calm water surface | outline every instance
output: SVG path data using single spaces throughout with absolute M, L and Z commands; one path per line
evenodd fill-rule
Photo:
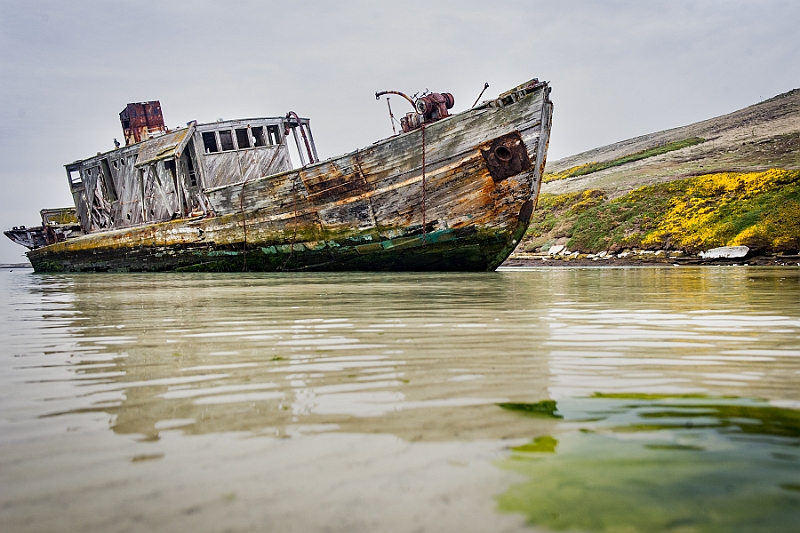
M 488 274 L 126 275 L 35 275 L 27 271 L 0 271 L 0 528 L 4 531 L 656 531 L 800 531 L 800 269 L 726 268 L 567 269 L 515 270 Z

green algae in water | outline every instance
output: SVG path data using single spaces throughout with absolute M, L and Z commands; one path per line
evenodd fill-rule
M 498 404 L 501 408 L 530 416 L 548 418 L 562 418 L 561 414 L 557 414 L 557 403 L 552 400 L 545 400 L 535 403 L 502 403 Z
M 660 397 L 653 395 L 602 396 L 558 401 L 566 425 L 556 437 L 539 437 L 531 443 L 513 448 L 511 457 L 499 463 L 502 468 L 523 474 L 529 481 L 512 487 L 498 499 L 500 511 L 525 513 L 530 524 L 560 531 L 647 532 L 783 532 L 800 530 L 800 412 L 773 406 L 761 401 L 730 398 Z
M 520 452 L 554 453 L 558 444 L 558 440 L 550 436 L 543 436 L 535 439 L 532 443 L 512 448 L 513 451 Z

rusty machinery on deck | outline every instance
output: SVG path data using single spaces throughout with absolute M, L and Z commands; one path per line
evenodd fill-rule
M 401 117 L 400 124 L 403 132 L 408 132 L 420 128 L 424 124 L 428 124 L 449 116 L 448 110 L 454 106 L 455 99 L 451 93 L 430 93 L 414 99 L 399 91 L 390 91 L 375 92 L 376 100 L 379 100 L 382 95 L 389 94 L 397 94 L 405 99 L 414 107 L 415 111 L 406 113 L 405 117 Z

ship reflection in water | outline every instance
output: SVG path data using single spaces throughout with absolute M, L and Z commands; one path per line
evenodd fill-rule
M 785 531 L 800 528 L 800 282 L 798 269 L 551 269 L 480 274 L 54 275 L 0 272 L 3 300 L 0 424 L 0 518 L 9 531 L 126 530 L 531 531 Z

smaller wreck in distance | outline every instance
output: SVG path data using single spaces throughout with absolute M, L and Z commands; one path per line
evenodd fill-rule
M 30 249 L 28 257 L 37 272 L 170 271 L 426 270 L 492 271 L 510 254 L 528 227 L 544 168 L 552 114 L 549 84 L 535 79 L 456 115 L 448 113 L 456 100 L 448 93 L 427 93 L 414 99 L 396 91 L 385 91 L 403 96 L 413 107 L 401 121 L 403 131 L 366 148 L 320 162 L 308 120 L 291 111 L 284 116 L 186 124 L 186 128 L 167 130 L 159 101 L 128 104 L 120 114 L 126 145 L 64 166 L 75 207 L 43 210 L 41 228 L 15 227 L 4 234 Z M 302 166 L 294 170 L 286 141 L 291 135 L 297 147 Z

